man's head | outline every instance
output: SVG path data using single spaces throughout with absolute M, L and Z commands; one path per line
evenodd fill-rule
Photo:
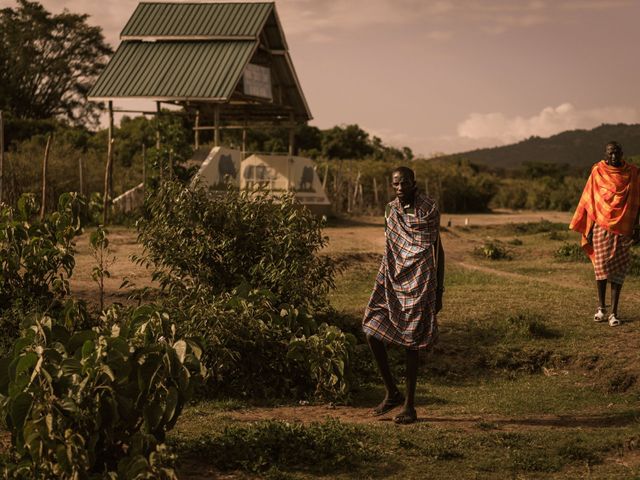
M 623 160 L 623 151 L 621 145 L 615 141 L 611 141 L 606 145 L 605 154 L 605 161 L 608 165 L 612 166 L 617 167 L 621 165 Z
M 402 166 L 395 169 L 392 173 L 392 186 L 398 198 L 403 205 L 412 204 L 414 200 L 417 187 L 416 188 L 415 174 L 410 168 Z

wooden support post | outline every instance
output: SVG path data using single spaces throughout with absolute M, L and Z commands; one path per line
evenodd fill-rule
M 289 130 L 289 143 L 288 152 L 289 156 L 293 156 L 294 155 L 295 143 L 295 127 L 290 127 Z M 290 122 L 293 123 L 294 121 L 294 117 L 293 113 L 290 113 L 289 118 Z
M 147 173 L 146 170 L 146 146 L 143 142 L 142 147 L 142 179 L 143 177 L 142 185 L 143 201 L 144 201 L 146 194 Z
M 41 204 L 40 219 L 43 220 L 45 215 L 46 208 L 47 186 L 47 172 L 49 155 L 52 138 L 52 134 L 48 134 L 47 140 L 43 162 L 42 177 L 42 191 Z
M 0 204 L 2 203 L 3 197 L 4 170 L 4 154 L 5 150 L 4 141 L 4 121 L 3 112 L 4 111 L 0 110 Z
M 110 148 L 108 150 L 111 157 L 113 156 L 114 132 L 114 122 L 113 105 L 112 101 L 108 101 L 109 119 L 109 144 Z M 113 168 L 114 163 L 112 157 L 110 161 L 108 190 L 109 192 L 109 202 L 113 197 Z
M 84 181 L 83 162 L 83 158 L 79 156 L 78 160 L 79 164 L 79 191 L 80 195 L 84 195 Z
M 200 143 L 200 132 L 199 128 L 200 124 L 200 109 L 196 110 L 195 125 L 195 150 L 199 149 Z
M 242 154 L 241 158 L 243 161 L 246 157 L 247 137 L 247 123 L 246 114 L 245 114 L 243 122 L 242 135 Z
M 113 151 L 113 139 L 111 135 L 111 129 L 109 129 L 109 139 L 107 157 L 107 161 L 105 169 L 104 189 L 103 208 L 103 226 L 106 226 L 108 221 L 108 212 L 111 200 L 109 191 L 111 167 Z
M 160 179 L 160 183 L 162 183 L 163 177 L 163 164 L 162 157 L 160 149 L 161 147 L 160 124 L 161 103 L 156 101 L 156 153 L 158 165 Z
M 425 194 L 428 195 L 429 195 L 429 185 L 428 178 L 425 178 Z
M 214 104 L 214 146 L 220 146 L 220 108 L 219 104 Z

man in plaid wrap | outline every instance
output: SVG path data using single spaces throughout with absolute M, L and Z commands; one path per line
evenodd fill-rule
M 437 336 L 436 315 L 442 307 L 442 299 L 444 275 L 444 252 L 440 243 L 439 230 L 440 215 L 434 200 L 417 191 L 414 172 L 406 167 L 400 167 L 392 173 L 392 182 L 397 198 L 388 204 L 385 213 L 386 247 L 374 288 L 363 319 L 363 329 L 382 376 L 386 391 L 385 399 L 374 410 L 374 415 L 381 415 L 402 404 L 405 408 L 393 419 L 398 423 L 413 423 L 417 418 L 414 402 L 420 351 L 432 346 Z M 386 351 L 386 344 L 398 345 L 406 349 L 406 397 L 400 392 L 391 374 Z
M 612 311 L 608 318 L 609 326 L 618 326 L 621 322 L 618 316 L 618 306 L 621 288 L 630 263 L 629 249 L 633 241 L 638 239 L 638 216 L 640 212 L 640 183 L 638 168 L 625 162 L 621 146 L 613 141 L 607 144 L 604 159 L 593 166 L 592 170 L 569 228 L 582 234 L 582 247 L 593 262 L 598 292 L 599 306 L 594 318 L 597 323 L 606 319 L 606 308 L 605 304 L 607 281 L 611 283 Z

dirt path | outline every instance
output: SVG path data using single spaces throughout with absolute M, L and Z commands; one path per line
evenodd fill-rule
M 457 414 L 453 416 L 440 416 L 430 413 L 429 408 L 417 406 L 417 411 L 419 419 L 418 423 L 426 423 L 437 427 L 477 431 L 480 428 L 507 430 L 570 428 L 601 428 L 622 427 L 638 423 L 635 419 L 628 416 L 595 414 L 591 415 L 547 415 L 525 416 L 471 415 Z M 372 416 L 370 407 L 336 406 L 329 404 L 325 405 L 285 406 L 262 408 L 250 408 L 223 413 L 225 417 L 244 422 L 252 422 L 268 420 L 278 420 L 307 423 L 331 420 L 354 424 L 371 424 L 392 422 L 394 416 L 399 410 L 399 408 L 379 417 Z

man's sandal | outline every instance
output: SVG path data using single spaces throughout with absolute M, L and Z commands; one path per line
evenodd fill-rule
M 397 407 L 401 406 L 405 400 L 403 395 L 398 391 L 393 397 L 389 398 L 385 398 L 382 403 L 373 409 L 372 414 L 374 416 L 379 416 L 383 415 Z
M 609 316 L 608 320 L 609 326 L 613 327 L 622 325 L 621 324 L 621 320 L 613 313 L 612 312 Z
M 409 408 L 411 409 L 406 409 L 394 417 L 393 421 L 397 424 L 403 424 L 403 425 L 415 423 L 417 419 L 417 414 L 415 408 Z
M 602 308 L 603 307 L 598 307 L 598 309 L 594 316 L 594 321 L 597 322 L 601 322 L 605 320 L 606 316 L 606 309 Z

